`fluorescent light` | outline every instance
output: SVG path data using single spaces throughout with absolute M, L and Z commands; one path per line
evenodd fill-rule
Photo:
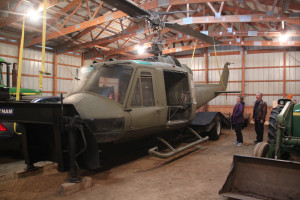
M 36 22 L 37 22 L 37 20 L 41 18 L 41 17 L 38 10 L 34 9 L 30 9 L 27 13 L 27 18 L 28 16 L 30 20 Z
M 286 34 L 281 34 L 279 37 L 280 42 L 286 42 L 288 40 L 289 36 Z
M 146 47 L 143 45 L 136 45 L 136 46 L 135 48 L 140 56 L 142 54 L 145 53 L 145 51 Z

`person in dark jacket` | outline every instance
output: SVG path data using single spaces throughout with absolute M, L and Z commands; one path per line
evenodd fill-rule
M 244 107 L 243 96 L 239 96 L 236 98 L 236 102 L 237 102 L 233 110 L 232 119 L 232 124 L 236 125 L 235 126 L 236 138 L 237 138 L 235 142 L 233 143 L 239 147 L 241 147 L 243 144 L 243 136 L 241 131 L 244 123 L 244 115 L 243 117 L 244 111 Z
M 254 106 L 253 113 L 253 118 L 255 122 L 255 128 L 256 134 L 257 136 L 255 141 L 253 142 L 256 144 L 263 141 L 264 126 L 266 114 L 267 114 L 267 104 L 262 99 L 262 93 L 257 93 L 256 95 L 256 99 L 257 99 Z

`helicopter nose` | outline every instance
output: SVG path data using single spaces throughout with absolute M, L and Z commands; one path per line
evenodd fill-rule
M 111 100 L 111 99 L 96 95 L 85 93 L 77 93 L 79 94 L 74 94 L 66 98 L 65 103 L 71 103 L 74 105 L 84 124 L 88 129 L 95 137 L 98 143 L 109 142 L 115 141 L 119 139 L 124 135 L 125 123 L 125 112 L 121 104 Z
M 125 114 L 122 105 L 108 98 L 99 95 L 95 95 L 90 93 L 78 93 L 68 96 L 64 101 L 64 103 L 70 103 L 74 105 L 77 111 L 82 119 L 91 119 L 116 118 L 120 118 L 124 117 Z

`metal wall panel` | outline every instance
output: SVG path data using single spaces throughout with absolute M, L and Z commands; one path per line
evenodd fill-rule
M 18 53 L 18 48 L 17 46 L 3 43 L 0 43 L 0 58 L 2 58 L 7 62 L 12 63 L 16 63 L 19 61 L 15 58 L 13 58 L 1 56 L 1 55 L 5 55 L 17 57 Z M 3 78 L 4 83 L 6 84 L 6 75 L 4 75 Z M 5 66 L 2 70 L 2 71 L 6 73 L 6 68 Z M 10 86 L 12 83 L 12 79 L 10 75 Z M 12 66 L 11 64 L 10 70 L 12 70 Z
M 39 76 L 39 74 L 42 69 L 42 54 L 41 50 L 37 50 L 29 49 L 25 48 L 23 52 L 23 57 L 22 74 L 26 75 L 22 77 L 22 87 L 26 88 L 39 89 L 39 79 L 38 77 L 26 76 L 27 75 L 32 75 Z M 51 63 L 46 63 L 49 62 L 53 62 L 53 53 L 47 52 L 45 54 L 45 72 L 52 74 L 49 76 L 53 76 L 53 64 Z M 42 90 L 45 91 L 53 91 L 53 79 L 44 77 L 43 80 L 43 86 Z M 42 95 L 51 95 L 51 93 L 45 93 Z
M 57 71 L 57 76 L 63 78 L 67 78 L 72 79 L 72 80 L 68 80 L 60 79 L 57 80 L 57 91 L 60 92 L 68 92 L 70 89 L 72 84 L 71 84 L 76 75 L 76 71 L 81 65 L 81 58 L 76 57 L 72 56 L 64 55 L 58 55 L 57 62 L 58 62 Z
M 286 53 L 286 66 L 299 66 L 300 64 L 300 51 L 290 51 Z
M 205 58 L 203 57 L 194 57 L 192 64 L 191 62 L 191 58 L 181 58 L 177 60 L 181 61 L 179 62 L 186 65 L 192 69 L 193 71 L 193 76 L 194 82 L 204 82 L 205 80 L 205 72 L 203 71 L 196 71 L 199 70 L 205 70 Z
M 283 53 L 279 52 L 273 53 L 269 53 L 247 54 L 246 50 L 245 59 L 245 94 L 255 94 L 258 92 L 265 94 L 264 99 L 268 105 L 272 105 L 273 101 L 283 97 L 278 95 L 273 96 L 272 94 L 283 94 L 283 57 Z M 242 69 L 237 69 L 235 70 L 230 70 L 229 81 L 235 81 L 228 83 L 227 90 L 241 91 L 241 82 L 235 82 L 242 80 Z M 221 69 L 223 65 L 227 60 L 235 64 L 229 66 L 230 69 L 238 68 L 242 68 L 242 54 L 238 55 L 218 56 L 218 61 Z M 225 105 L 226 101 L 229 105 L 235 105 L 235 95 L 227 96 L 227 101 L 224 94 L 211 101 L 208 105 Z M 296 57 L 300 57 L 300 52 L 287 52 L 287 66 L 299 66 L 299 62 Z M 291 68 L 287 67 L 286 76 L 286 80 L 299 80 L 299 76 L 296 75 L 300 73 L 300 68 L 291 67 Z M 299 82 L 287 82 L 286 87 L 286 93 L 299 94 L 300 86 Z M 220 80 L 218 70 L 208 70 L 208 80 L 216 82 Z M 215 56 L 209 56 L 208 69 L 217 69 Z M 246 96 L 245 101 L 247 105 L 252 105 L 255 100 L 255 96 Z M 251 50 L 258 50 L 263 48 L 257 47 L 252 47 Z M 198 75 L 194 76 L 196 82 L 198 79 Z M 209 53 L 213 52 L 213 49 L 209 49 Z M 265 68 L 259 69 L 259 67 L 271 67 L 269 68 Z M 273 68 L 278 66 L 282 66 L 282 68 Z M 234 51 L 238 51 L 240 49 L 234 49 Z M 231 50 L 225 49 L 226 52 Z M 186 63 L 191 61 L 185 60 Z M 256 69 L 248 69 L 254 67 Z

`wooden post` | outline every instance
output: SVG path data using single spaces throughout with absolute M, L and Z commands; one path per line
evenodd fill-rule
M 208 81 L 208 48 L 204 48 L 204 52 L 205 62 L 205 82 L 207 85 Z
M 53 79 L 53 96 L 57 96 L 57 53 L 55 49 L 53 60 L 53 76 L 54 74 Z
M 286 50 L 284 50 L 283 53 L 283 98 L 287 97 L 286 96 Z
M 82 53 L 81 62 L 81 67 L 84 66 L 85 62 L 84 55 L 84 53 Z
M 245 49 L 246 48 L 242 47 L 242 95 L 244 98 L 245 94 Z

